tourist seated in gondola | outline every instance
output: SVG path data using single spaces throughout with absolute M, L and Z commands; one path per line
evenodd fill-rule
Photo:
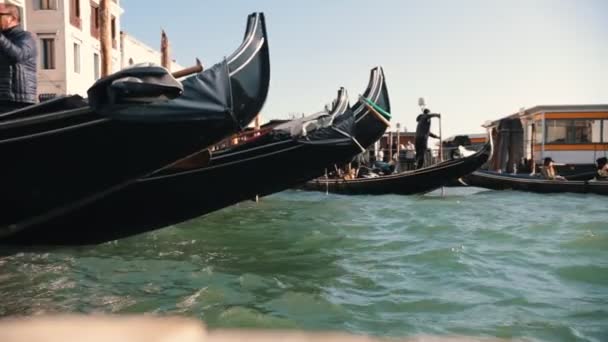
M 356 179 L 358 176 L 359 164 L 356 160 L 346 165 L 346 170 L 345 174 L 344 179 L 349 180 Z
M 344 173 L 343 169 L 336 164 L 334 164 L 334 168 L 328 173 L 329 178 L 343 178 L 344 174 Z
M 373 164 L 374 168 L 378 170 L 378 172 L 383 174 L 384 175 L 388 175 L 393 173 L 395 169 L 395 165 L 393 164 L 391 165 L 390 163 L 382 161 L 377 161 Z
M 596 180 L 604 181 L 608 181 L 608 158 L 604 157 L 603 157 L 596 159 L 597 165 L 597 169 Z
M 374 170 L 367 166 L 363 165 L 361 166 L 360 166 L 358 171 L 357 178 L 374 178 L 379 176 Z
M 554 165 L 554 160 L 550 157 L 546 157 L 544 160 L 544 164 L 541 173 L 543 177 L 544 178 L 548 180 L 566 180 L 564 177 L 557 174 L 556 173 Z

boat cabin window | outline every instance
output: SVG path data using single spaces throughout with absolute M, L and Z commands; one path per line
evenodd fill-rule
M 602 121 L 607 121 L 605 120 L 590 120 L 592 121 L 591 126 L 591 142 L 594 143 L 601 143 L 602 141 Z M 605 141 L 607 137 L 608 139 L 608 136 L 604 135 L 604 139 Z
M 545 143 L 550 144 L 575 144 L 598 143 L 602 141 L 602 120 L 587 119 L 575 120 L 568 120 L 561 119 L 557 120 L 545 120 L 545 132 L 546 136 Z M 608 136 L 604 136 L 603 139 L 606 140 Z
M 543 121 L 541 120 L 535 120 L 534 123 L 534 137 L 533 135 L 534 142 L 539 144 L 543 142 L 543 131 L 544 133 L 543 125 Z

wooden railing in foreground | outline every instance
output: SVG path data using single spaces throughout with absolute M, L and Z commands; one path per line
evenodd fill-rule
M 150 315 L 44 315 L 38 316 L 0 319 L 0 342 L 76 342 L 85 341 L 100 342 L 104 341 L 123 342 L 233 342 L 241 341 L 262 342 L 308 342 L 312 341 L 331 342 L 449 342 L 498 342 L 507 340 L 494 338 L 463 336 L 436 336 L 422 335 L 404 338 L 393 338 L 389 339 L 334 332 L 309 332 L 293 330 L 266 330 L 220 329 L 208 330 L 203 322 L 192 318 L 178 317 L 157 317 Z

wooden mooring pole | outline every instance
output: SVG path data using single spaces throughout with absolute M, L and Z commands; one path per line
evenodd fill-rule
M 168 38 L 164 30 L 161 30 L 161 65 L 165 68 L 170 71 L 171 69 L 170 47 Z
M 111 57 L 112 50 L 111 23 L 110 4 L 110 0 L 100 0 L 99 7 L 100 38 L 101 66 L 101 77 L 105 77 L 111 73 L 112 65 L 112 55 Z

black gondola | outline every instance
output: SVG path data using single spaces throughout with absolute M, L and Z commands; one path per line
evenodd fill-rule
M 356 104 L 353 111 L 349 108 L 346 92 L 341 90 L 330 114 L 322 113 L 277 125 L 268 132 L 240 145 L 214 153 L 208 165 L 185 170 L 180 166 L 137 181 L 125 188 L 69 214 L 49 221 L 0 240 L 0 244 L 23 245 L 78 245 L 99 243 L 144 232 L 174 224 L 247 200 L 284 190 L 323 174 L 325 168 L 335 163 L 346 162 L 361 151 L 358 141 L 372 142 L 374 137 L 381 136 L 386 127 L 383 121 L 371 113 L 367 107 Z M 382 69 L 374 67 L 369 85 L 364 94 L 386 111 L 391 110 Z M 306 137 L 302 134 L 303 128 L 307 130 Z M 349 136 L 355 131 L 355 139 Z M 321 127 L 312 129 L 316 125 Z
M 199 151 L 246 126 L 261 110 L 268 92 L 270 72 L 268 45 L 264 17 L 260 12 L 248 16 L 246 33 L 242 45 L 229 57 L 212 67 L 179 82 L 160 67 L 136 67 L 123 70 L 98 81 L 90 88 L 88 102 L 77 96 L 55 99 L 17 111 L 0 114 L 0 155 L 2 159 L 0 170 L 0 236 L 11 234 L 89 203 L 165 166 Z
M 608 195 L 608 181 L 580 180 L 550 180 L 544 179 L 539 176 L 533 176 L 529 175 L 501 173 L 492 171 L 478 170 L 464 177 L 463 180 L 467 185 L 480 187 L 497 190 L 505 190 L 509 189 L 541 193 L 593 193 L 603 195 Z
M 491 144 L 488 143 L 479 151 L 474 154 L 467 157 L 442 162 L 425 168 L 372 178 L 360 178 L 348 180 L 343 179 L 319 178 L 308 182 L 302 186 L 302 190 L 319 191 L 352 195 L 369 194 L 373 195 L 394 194 L 407 195 L 428 192 L 438 188 L 449 184 L 452 180 L 457 179 L 476 170 L 487 161 L 492 151 Z

